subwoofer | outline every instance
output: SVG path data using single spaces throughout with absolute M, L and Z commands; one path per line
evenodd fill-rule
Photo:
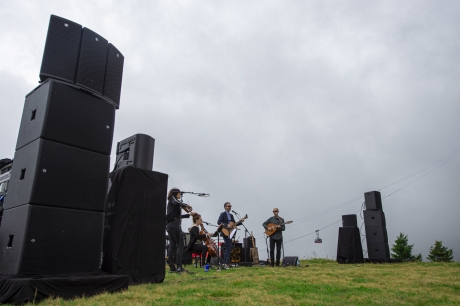
M 87 28 L 83 28 L 81 42 L 78 66 L 75 83 L 80 86 L 101 95 L 103 94 L 104 81 L 107 61 L 108 41 L 98 34 Z
M 42 82 L 49 78 L 59 79 L 67 82 L 74 83 L 75 79 L 79 53 L 82 29 L 81 25 L 66 19 L 51 14 L 49 25 L 40 72 L 40 79 Z
M 367 244 L 368 248 L 368 256 L 369 260 L 389 260 L 390 258 L 390 254 L 389 247 L 388 243 L 379 242 L 373 243 L 368 242 Z
M 365 200 L 365 204 L 366 210 L 382 210 L 382 205 L 381 196 L 380 192 L 376 191 L 370 191 L 372 192 L 367 192 L 364 194 Z
M 365 226 L 377 226 L 386 227 L 386 221 L 384 212 L 381 210 L 364 210 L 363 213 Z
M 113 137 L 115 114 L 115 107 L 110 103 L 86 92 L 77 89 L 73 86 L 49 79 L 26 96 L 16 148 L 18 150 L 36 139 L 41 138 L 104 154 L 110 155 Z
M 97 212 L 26 204 L 21 206 L 5 210 L 3 221 L 0 232 L 0 274 L 55 274 L 81 272 L 92 272 L 98 270 L 101 262 L 103 217 L 103 212 Z
M 14 162 L 8 187 L 8 193 L 4 205 L 5 209 L 11 208 L 26 204 L 37 204 L 56 207 L 69 208 L 104 212 L 107 189 L 109 166 L 109 156 L 94 152 L 39 138 L 15 152 Z
M 297 266 L 298 256 L 286 256 L 283 258 L 282 265 L 283 266 Z
M 361 237 L 360 233 L 359 228 L 355 227 L 340 227 L 338 235 L 337 254 L 337 259 L 336 259 L 338 263 L 363 263 L 363 254 L 361 241 Z
M 117 109 L 119 108 L 123 73 L 124 58 L 120 51 L 116 49 L 113 45 L 109 43 L 108 48 L 107 62 L 105 75 L 103 95 L 110 100 L 115 104 Z

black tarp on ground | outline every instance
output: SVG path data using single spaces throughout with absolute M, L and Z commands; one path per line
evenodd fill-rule
M 110 275 L 100 272 L 96 272 L 91 274 L 85 273 L 54 276 L 39 275 L 35 276 L 17 275 L 0 275 L 0 303 L 6 303 L 19 304 L 43 300 L 51 296 L 69 299 L 84 296 L 86 297 L 105 292 L 112 292 L 127 289 L 129 280 L 127 276 L 115 275 Z
M 339 227 L 339 234 L 337 250 L 337 263 L 363 263 L 363 253 L 362 249 L 361 238 L 359 228 L 355 227 Z
M 165 221 L 168 174 L 145 170 L 128 166 L 111 173 L 111 180 L 112 184 L 108 193 L 106 209 L 106 223 L 104 233 L 104 252 L 102 270 L 111 274 L 126 275 L 130 277 L 130 283 L 158 283 L 163 281 L 165 276 Z

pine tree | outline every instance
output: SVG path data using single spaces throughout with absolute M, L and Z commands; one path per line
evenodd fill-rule
M 392 252 L 391 257 L 397 259 L 399 259 L 405 261 L 422 261 L 422 257 L 421 254 L 416 255 L 418 256 L 413 256 L 412 253 L 413 244 L 411 245 L 408 244 L 408 236 L 401 232 L 400 234 L 395 241 L 395 244 L 392 246 L 391 250 Z
M 436 240 L 434 245 L 430 247 L 429 252 L 427 259 L 433 262 L 452 262 L 453 260 L 453 250 L 446 247 L 442 245 L 442 241 L 438 241 Z

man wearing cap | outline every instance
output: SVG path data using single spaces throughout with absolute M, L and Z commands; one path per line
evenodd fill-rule
M 281 252 L 281 248 L 283 240 L 282 231 L 285 231 L 284 219 L 279 216 L 279 208 L 273 208 L 273 214 L 275 215 L 269 218 L 262 224 L 265 229 L 268 229 L 268 224 L 276 224 L 277 229 L 275 233 L 270 236 L 270 263 L 272 267 L 275 265 L 275 261 L 274 257 L 275 245 L 276 247 L 276 266 L 280 265 Z

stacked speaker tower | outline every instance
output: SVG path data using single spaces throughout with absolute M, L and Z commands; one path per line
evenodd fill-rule
M 41 84 L 26 96 L 7 196 L 4 205 L 3 223 L 0 230 L 0 274 L 54 274 L 96 271 L 100 268 L 105 204 L 108 182 L 109 164 L 115 120 L 115 110 L 119 107 L 124 57 L 118 50 L 100 35 L 69 20 L 51 14 L 40 74 Z
M 388 241 L 386 226 L 385 215 L 382 209 L 381 193 L 377 191 L 372 191 L 364 193 L 365 199 L 365 204 L 366 210 L 364 210 L 364 219 L 369 260 L 374 261 L 386 261 L 390 259 L 390 255 Z
M 349 215 L 342 215 L 342 227 L 339 228 L 338 240 L 337 253 L 337 263 L 363 263 L 363 255 L 361 241 L 361 237 L 359 229 L 357 225 L 357 217 L 354 213 Z

